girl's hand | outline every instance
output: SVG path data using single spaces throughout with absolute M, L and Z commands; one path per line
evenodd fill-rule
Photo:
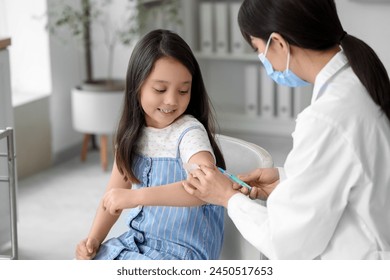
M 123 209 L 132 208 L 133 208 L 139 205 L 135 203 L 136 199 L 136 191 L 135 191 L 128 189 L 118 188 L 114 188 L 107 191 L 104 196 L 102 202 L 103 209 L 112 215 L 120 215 Z
M 94 258 L 100 245 L 99 241 L 93 238 L 87 238 L 79 242 L 76 248 L 76 259 L 81 260 L 90 260 Z

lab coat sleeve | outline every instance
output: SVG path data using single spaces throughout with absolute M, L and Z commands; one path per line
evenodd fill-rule
M 269 231 L 270 227 L 268 221 L 268 215 L 266 207 L 250 199 L 246 196 L 240 193 L 238 193 L 231 197 L 228 203 L 228 214 L 243 237 L 255 247 L 270 259 L 274 258 L 274 253 L 272 247 L 271 235 Z
M 284 181 L 286 179 L 286 175 L 283 167 L 277 167 L 279 174 L 279 179 L 280 181 Z
M 335 231 L 338 222 L 348 202 L 348 196 L 351 189 L 363 172 L 354 152 L 354 149 L 343 136 L 343 132 L 333 123 L 325 117 L 309 115 L 297 122 L 296 130 L 293 135 L 294 139 L 294 145 L 286 160 L 284 168 L 286 177 L 269 196 L 266 208 L 250 200 L 237 195 L 232 197 L 228 205 L 228 214 L 246 239 L 270 259 L 313 259 L 319 256 L 325 249 Z

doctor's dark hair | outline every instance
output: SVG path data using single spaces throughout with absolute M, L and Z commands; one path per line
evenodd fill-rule
M 120 173 L 124 176 L 125 180 L 129 180 L 132 182 L 139 182 L 138 178 L 136 178 L 132 169 L 132 165 L 134 160 L 136 143 L 141 133 L 143 127 L 146 125 L 144 112 L 140 103 L 140 92 L 144 83 L 152 71 L 157 60 L 161 58 L 167 57 L 175 59 L 186 67 L 192 76 L 191 96 L 189 104 L 184 114 L 189 114 L 193 116 L 202 123 L 206 131 L 216 158 L 216 162 L 218 166 L 225 166 L 224 158 L 215 140 L 215 123 L 211 104 L 202 77 L 200 68 L 193 53 L 188 45 L 179 35 L 167 30 L 158 29 L 152 31 L 147 34 L 136 44 L 129 60 L 126 78 L 126 86 L 123 110 L 114 141 L 116 154 L 115 154 L 116 164 Z
M 386 69 L 374 51 L 365 43 L 361 40 L 345 32 L 338 17 L 335 0 L 244 0 L 241 6 L 238 16 L 238 22 L 243 36 L 248 43 L 251 44 L 250 36 L 258 37 L 266 41 L 273 32 L 277 32 L 290 44 L 303 48 L 321 51 L 329 49 L 337 45 L 341 45 L 348 60 L 351 67 L 374 101 L 382 110 L 390 121 L 390 81 Z

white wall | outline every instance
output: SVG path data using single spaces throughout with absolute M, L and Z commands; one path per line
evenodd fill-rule
M 0 0 L 0 35 L 8 35 L 12 40 L 12 44 L 9 49 L 10 50 L 11 70 L 11 82 L 13 93 L 33 94 L 37 93 L 49 93 L 51 89 L 49 58 L 47 54 L 49 50 L 48 39 L 45 29 L 46 19 L 42 16 L 46 10 L 45 0 L 36 0 L 32 1 L 18 0 Z
M 108 77 L 108 57 L 109 59 L 108 43 L 116 42 L 114 50 L 114 58 L 113 56 L 114 64 L 113 73 L 111 73 L 111 78 L 118 79 L 125 79 L 127 69 L 128 61 L 130 57 L 132 49 L 132 46 L 126 46 L 121 44 L 117 38 L 117 34 L 116 34 L 110 30 L 118 30 L 118 26 L 122 26 L 126 24 L 126 16 L 129 13 L 123 8 L 127 6 L 128 0 L 110 0 L 115 4 L 109 6 L 104 10 L 107 15 L 103 24 L 94 24 L 92 27 L 93 55 L 93 64 L 94 62 L 93 73 L 95 78 L 102 78 L 104 79 Z
M 50 113 L 52 136 L 52 154 L 54 162 L 60 160 L 75 149 L 74 147 L 81 144 L 82 135 L 74 130 L 72 126 L 71 111 L 71 89 L 82 81 L 85 77 L 84 73 L 83 54 L 77 43 L 72 41 L 68 33 L 59 31 L 59 36 L 50 35 L 50 54 L 52 82 L 52 94 L 50 100 Z M 47 0 L 48 10 L 61 0 Z M 79 4 L 80 0 L 67 0 L 68 3 Z
M 365 2 L 356 2 L 349 0 L 336 0 L 336 2 L 341 22 L 346 32 L 366 42 L 371 47 L 372 47 L 384 64 L 389 74 L 390 72 L 390 12 L 390 2 L 384 3 L 377 2 L 376 4 L 374 0 L 368 0 Z

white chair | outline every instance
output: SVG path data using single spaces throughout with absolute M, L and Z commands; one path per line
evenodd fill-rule
M 255 144 L 240 139 L 218 134 L 217 136 L 217 140 L 225 159 L 226 168 L 229 173 L 234 174 L 244 173 L 259 167 L 273 167 L 273 160 L 270 154 L 263 148 Z M 223 246 L 220 259 L 229 260 L 261 259 L 265 257 L 254 247 L 244 239 L 233 223 L 225 211 L 225 233 Z

